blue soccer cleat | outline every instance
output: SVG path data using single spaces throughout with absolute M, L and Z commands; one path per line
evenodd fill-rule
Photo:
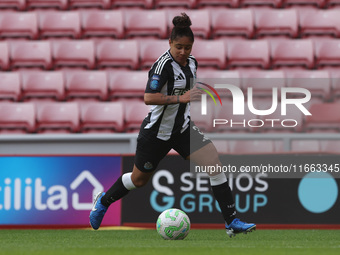
M 94 230 L 97 230 L 99 228 L 103 218 L 108 208 L 103 205 L 102 206 L 101 199 L 105 194 L 105 192 L 99 192 L 95 197 L 93 207 L 90 213 L 90 224 Z
M 249 232 L 253 232 L 251 231 L 256 230 L 256 225 L 252 223 L 250 223 L 242 222 L 240 219 L 236 218 L 228 225 L 227 223 L 225 224 L 226 228 L 226 233 L 231 237 L 235 236 L 237 234 L 242 233 L 246 234 Z

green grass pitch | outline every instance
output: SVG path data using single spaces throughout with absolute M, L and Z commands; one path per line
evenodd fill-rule
M 301 254 L 316 255 L 325 254 L 329 255 L 334 254 L 340 254 L 340 230 L 257 230 L 246 235 L 240 234 L 230 239 L 226 234 L 224 230 L 200 230 L 192 229 L 186 239 L 181 241 L 168 241 L 164 240 L 157 234 L 156 230 L 97 230 L 99 231 L 75 229 L 76 230 L 0 230 L 0 254 L 32 254 L 36 255 L 40 254 L 44 255 L 55 254 L 75 254 L 79 255 L 94 254 L 102 255 L 109 254 L 130 255 L 135 254 L 156 255 L 176 255 L 181 254 L 186 255 L 193 254 L 197 255 L 202 254 L 216 255 L 221 254 L 230 254 L 234 255 L 243 254 L 250 255 L 255 254 L 262 255 L 269 254 L 273 255 L 288 254 Z

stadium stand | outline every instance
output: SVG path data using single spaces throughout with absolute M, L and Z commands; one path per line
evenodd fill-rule
M 111 37 L 115 38 L 120 39 L 124 37 L 124 27 L 123 16 L 122 11 L 118 10 L 82 10 L 80 13 L 81 18 L 82 36 L 83 38 L 94 37 Z
M 153 9 L 154 7 L 154 1 L 152 0 L 112 0 L 111 7 L 114 8 L 130 8 L 147 9 Z
M 111 4 L 111 0 L 69 0 L 69 6 L 71 9 L 86 8 L 97 8 L 106 9 L 110 8 Z
M 119 100 L 119 102 L 122 102 L 124 111 L 124 132 L 130 133 L 134 133 L 139 132 L 141 124 L 143 120 L 147 115 L 149 112 L 151 107 L 145 104 L 142 100 L 131 99 L 125 100 Z
M 39 25 L 40 37 L 41 39 L 58 37 L 65 38 L 79 39 L 81 34 L 80 16 L 77 11 L 38 11 L 39 21 Z
M 222 79 L 238 86 L 245 92 L 248 87 L 253 87 L 254 107 L 270 108 L 273 87 L 304 87 L 311 91 L 312 98 L 306 106 L 313 115 L 305 117 L 299 110 L 289 109 L 284 119 L 297 119 L 298 125 L 290 130 L 284 129 L 279 124 L 274 127 L 267 121 L 262 129 L 239 125 L 220 125 L 216 131 L 220 132 L 253 134 L 274 132 L 303 134 L 339 132 L 340 114 L 337 113 L 340 95 L 339 69 L 340 65 L 339 40 L 339 8 L 334 8 L 338 0 L 189 0 L 185 1 L 141 0 L 0 0 L 0 36 L 2 40 L 0 44 L 0 117 L 7 120 L 0 120 L 0 133 L 42 133 L 137 133 L 142 120 L 151 108 L 143 103 L 143 95 L 148 76 L 147 71 L 158 57 L 169 48 L 168 33 L 172 27 L 172 17 L 185 11 L 193 21 L 192 28 L 196 37 L 192 53 L 199 62 L 198 78 L 203 78 L 214 84 Z M 208 108 L 214 109 L 214 114 L 196 122 L 204 131 L 211 130 L 210 117 L 216 117 L 242 123 L 243 119 L 283 119 L 279 112 L 280 102 L 275 112 L 268 116 L 256 116 L 248 112 L 243 116 L 233 116 L 224 107 L 230 104 L 230 93 L 221 92 L 223 108 L 214 105 Z M 216 145 L 221 153 L 281 152 L 280 142 L 273 141 L 254 141 L 250 144 L 246 141 L 217 141 Z M 304 140 L 292 141 L 293 152 L 339 151 L 336 142 L 329 144 L 322 140 Z M 200 106 L 192 107 L 192 114 L 200 113 Z M 26 107 L 32 111 L 23 117 Z M 266 78 L 274 83 L 261 81 Z M 15 113 L 10 119 L 11 112 Z
M 337 9 L 324 10 L 316 9 L 308 9 L 306 10 L 299 10 L 299 14 L 300 20 L 299 18 L 300 35 L 301 37 L 318 36 L 324 36 L 338 38 L 340 35 L 339 12 Z
M 96 52 L 97 68 L 101 69 L 106 68 L 118 68 L 131 69 L 135 70 L 139 68 L 139 55 L 138 44 L 136 40 L 104 40 L 96 42 Z
M 228 67 L 231 69 L 241 67 L 251 67 L 257 69 L 268 69 L 270 66 L 270 47 L 268 41 L 264 40 L 230 40 L 232 41 L 225 40 L 225 44 L 227 49 Z
M 152 40 L 141 40 L 137 41 L 138 43 L 139 49 L 140 69 L 142 70 L 146 70 L 150 69 L 153 64 L 158 57 L 159 57 L 169 49 L 169 40 L 154 40 L 150 39 Z
M 2 11 L 0 14 L 0 36 L 2 39 L 7 38 L 17 38 L 38 39 L 38 19 L 36 13 L 32 12 L 14 12 Z
M 9 55 L 9 47 L 7 42 L 6 41 L 4 42 L 0 42 L 0 69 L 3 70 L 8 70 L 10 62 Z
M 289 67 L 305 69 L 310 69 L 314 68 L 314 50 L 313 41 L 306 39 L 297 39 L 293 40 L 283 39 L 281 40 L 274 40 L 270 41 L 271 54 L 272 62 L 272 67 L 276 69 L 279 68 Z
M 148 78 L 148 71 L 113 71 L 115 70 L 109 72 L 109 96 L 110 100 L 115 100 L 123 98 L 136 98 L 143 99 L 146 85 Z
M 55 70 L 56 69 L 71 67 L 75 67 L 83 69 L 94 69 L 96 63 L 95 60 L 95 46 L 93 40 L 81 40 L 51 40 L 52 47 L 53 65 Z
M 193 9 L 196 7 L 196 0 L 155 0 L 154 2 L 154 6 L 156 9 L 165 8 L 182 7 L 182 8 Z
M 31 40 L 33 41 L 12 41 L 9 43 L 10 49 L 10 55 L 9 53 L 10 61 L 10 68 L 13 70 L 21 68 L 30 68 L 43 69 L 47 70 L 52 68 L 52 62 L 51 45 L 49 41 L 36 40 L 38 41 Z
M 59 133 L 65 134 L 70 133 L 75 133 L 79 131 L 80 126 L 80 122 L 79 107 L 77 103 L 69 102 L 56 102 L 54 103 L 50 103 L 36 104 L 36 121 L 37 119 L 36 131 L 41 134 L 46 133 L 58 134 Z
M 256 38 L 280 37 L 293 38 L 298 37 L 299 33 L 298 18 L 298 14 L 297 10 L 293 9 L 273 9 L 275 10 L 269 9 L 254 9 L 255 19 L 255 34 Z
M 146 10 L 142 12 L 137 10 L 124 10 L 125 26 L 125 34 L 126 38 L 147 37 L 163 39 L 168 38 L 168 26 L 166 12 L 162 10 Z
M 62 73 L 58 71 L 20 71 L 21 85 L 21 96 L 23 101 L 36 101 L 40 100 L 47 101 L 63 101 L 65 97 L 64 86 L 64 78 Z
M 282 0 L 239 0 L 239 5 L 241 8 L 250 7 L 263 7 L 280 8 L 282 5 Z
M 191 28 L 196 38 L 208 39 L 210 38 L 211 26 L 211 15 L 209 10 L 206 10 L 202 9 L 200 10 L 185 10 L 185 12 L 190 18 L 192 22 Z M 170 32 L 173 27 L 172 20 L 174 16 L 180 15 L 180 13 L 184 10 L 175 8 L 176 9 L 166 9 L 167 14 L 168 28 Z
M 273 88 L 277 88 L 277 96 L 280 97 L 280 88 L 281 88 L 286 86 L 285 77 L 285 73 L 280 70 L 275 71 L 269 70 L 261 70 L 257 71 L 252 70 L 245 72 L 241 72 L 242 78 L 242 88 L 246 93 L 248 88 L 252 88 L 252 95 L 256 97 L 273 97 Z
M 35 128 L 35 111 L 34 104 L 30 103 L 21 103 L 14 102 L 10 103 L 0 103 L 0 134 L 7 134 L 11 133 L 22 134 L 34 132 Z
M 222 37 L 227 37 L 225 36 L 231 37 L 252 38 L 254 31 L 254 15 L 252 9 L 218 9 L 211 11 L 211 28 L 212 26 L 211 36 L 216 39 Z
M 81 132 L 86 133 L 111 133 L 122 132 L 124 127 L 124 109 L 122 103 L 118 102 L 98 102 L 96 103 L 86 104 L 82 104 L 81 109 L 81 113 L 80 120 L 81 118 L 80 127 Z
M 285 8 L 292 7 L 296 8 L 302 6 L 311 6 L 317 8 L 323 8 L 326 4 L 327 0 L 281 0 L 283 1 L 283 5 Z
M 201 69 L 205 68 L 216 69 L 220 69 L 222 70 L 226 68 L 227 61 L 226 57 L 225 48 L 223 41 L 215 40 L 195 40 L 195 47 L 193 47 L 192 51 L 192 55 L 196 58 L 199 63 Z
M 322 69 L 322 68 L 335 66 L 336 68 L 340 67 L 340 40 L 338 39 L 330 39 L 326 40 L 314 40 L 315 52 L 316 66 L 318 69 Z
M 28 10 L 33 9 L 48 9 L 65 10 L 69 8 L 69 0 L 26 0 L 26 6 Z
M 292 70 L 286 73 L 286 81 L 287 87 L 294 87 L 305 88 L 311 92 L 312 97 L 320 97 L 324 101 L 329 101 L 331 98 L 331 86 L 332 86 L 329 73 L 327 71 L 317 70 Z
M 91 70 L 91 71 L 64 71 L 65 81 L 65 97 L 67 101 L 82 101 L 86 100 L 93 101 L 93 100 L 98 101 L 106 101 L 108 96 L 108 81 L 106 72 L 104 71 Z
M 238 7 L 239 3 L 239 0 L 196 0 L 197 2 L 197 8 L 212 8 L 227 7 Z
M 310 132 L 311 131 L 315 132 L 316 131 L 331 132 L 335 132 L 333 131 L 339 132 L 340 128 L 340 104 L 335 102 L 336 103 L 323 103 L 315 104 L 311 105 L 309 110 L 312 115 L 307 115 L 304 127 L 306 131 Z
M 12 9 L 20 11 L 25 11 L 27 2 L 31 0 L 2 0 L 4 1 L 0 1 L 0 9 Z M 63 0 L 65 1 L 67 0 Z
M 11 102 L 19 101 L 21 97 L 21 89 L 20 76 L 18 72 L 0 72 L 0 104 L 4 101 L 13 101 Z

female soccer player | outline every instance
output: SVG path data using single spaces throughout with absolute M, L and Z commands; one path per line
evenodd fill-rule
M 221 165 L 216 148 L 213 144 L 190 120 L 190 100 L 199 100 L 201 93 L 198 88 L 191 88 L 191 79 L 196 78 L 197 60 L 190 54 L 194 43 L 194 37 L 191 27 L 191 20 L 184 12 L 182 15 L 173 18 L 173 27 L 169 41 L 170 49 L 157 59 L 151 68 L 144 96 L 144 100 L 147 105 L 153 105 L 150 112 L 142 123 L 137 141 L 137 146 L 134 166 L 132 172 L 124 174 L 119 178 L 107 192 L 100 193 L 96 196 L 93 208 L 90 214 L 90 223 L 93 229 L 98 229 L 107 210 L 110 205 L 124 196 L 131 190 L 144 186 L 152 175 L 161 159 L 163 159 L 171 149 L 175 150 L 185 159 L 190 160 L 197 165 L 202 166 Z M 220 206 L 225 223 L 227 234 L 231 237 L 238 233 L 249 232 L 255 229 L 256 225 L 243 222 L 236 218 L 235 203 L 225 174 L 221 172 L 210 176 L 210 182 L 213 193 Z

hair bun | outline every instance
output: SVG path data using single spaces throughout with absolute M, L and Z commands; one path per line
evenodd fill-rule
M 189 16 L 185 13 L 181 13 L 181 16 L 177 16 L 173 18 L 172 22 L 175 27 L 182 28 L 190 27 L 192 24 Z

